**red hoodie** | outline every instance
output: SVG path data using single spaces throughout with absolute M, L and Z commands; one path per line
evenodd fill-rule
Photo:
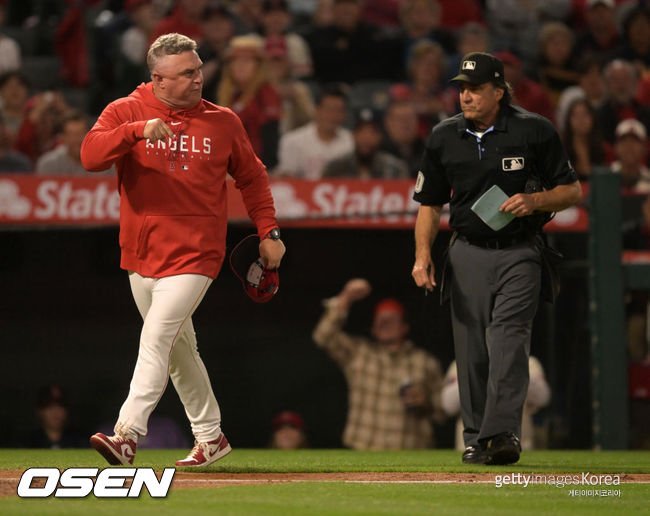
M 226 174 L 230 173 L 241 193 L 249 215 L 257 227 L 261 239 L 277 224 L 265 167 L 255 155 L 241 121 L 232 111 L 203 100 L 191 109 L 173 110 L 154 96 L 151 83 L 141 85 L 127 97 L 116 100 L 106 107 L 82 144 L 81 161 L 88 171 L 103 171 L 115 163 L 118 175 L 118 186 L 121 197 L 119 242 L 122 250 L 121 267 L 148 277 L 162 277 L 193 272 L 216 279 L 225 255 L 225 241 L 227 225 Z M 153 143 L 142 138 L 146 121 L 160 117 L 175 133 L 175 138 Z

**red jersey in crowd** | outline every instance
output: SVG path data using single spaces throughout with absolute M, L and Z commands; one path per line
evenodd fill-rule
M 485 22 L 482 12 L 481 6 L 478 0 L 439 0 L 441 11 L 441 17 L 439 26 L 449 29 L 457 29 L 468 23 L 472 22 L 484 24 Z
M 247 132 L 254 150 L 256 154 L 264 159 L 262 131 L 265 125 L 271 122 L 278 122 L 282 113 L 282 102 L 278 93 L 270 84 L 266 83 L 259 88 L 255 95 L 247 104 L 242 106 L 236 97 L 231 108 L 239 116 Z
M 158 22 L 150 39 L 150 43 L 162 35 L 170 33 L 179 33 L 187 36 L 199 43 L 203 41 L 203 31 L 201 25 L 198 21 L 194 22 L 190 21 L 185 18 L 181 7 L 176 7 L 172 13 Z
M 555 114 L 551 100 L 547 92 L 542 86 L 531 79 L 522 76 L 515 87 L 514 96 L 517 104 L 527 110 L 541 115 L 553 122 L 555 121 Z
M 152 83 L 141 85 L 127 97 L 116 100 L 107 106 L 83 142 L 81 156 L 84 167 L 91 171 L 105 170 L 115 162 L 121 199 L 120 212 L 120 245 L 122 250 L 121 267 L 148 277 L 160 277 L 188 273 L 200 274 L 213 278 L 217 276 L 224 258 L 227 220 L 226 175 L 231 174 L 240 190 L 249 214 L 262 238 L 277 224 L 266 169 L 255 155 L 239 118 L 230 110 L 202 100 L 192 108 L 175 111 L 163 103 L 153 94 Z M 142 138 L 146 121 L 161 118 L 175 133 L 173 138 L 154 142 Z

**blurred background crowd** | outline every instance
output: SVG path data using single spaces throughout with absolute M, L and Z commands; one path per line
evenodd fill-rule
M 645 1 L 623 0 L 0 0 L 0 173 L 84 175 L 79 155 L 84 136 L 106 104 L 150 80 L 145 58 L 149 44 L 160 34 L 177 31 L 196 39 L 203 64 L 204 99 L 229 107 L 241 117 L 256 152 L 274 177 L 314 180 L 337 177 L 404 180 L 416 176 L 427 135 L 436 123 L 459 112 L 457 89 L 447 81 L 456 74 L 463 54 L 476 51 L 494 52 L 505 64 L 506 80 L 514 87 L 514 104 L 547 117 L 555 124 L 581 180 L 587 185 L 594 167 L 606 167 L 621 176 L 623 189 L 640 199 L 624 228 L 624 247 L 650 250 L 650 173 L 648 162 L 650 115 L 650 8 Z M 585 285 L 570 276 L 565 290 L 579 299 L 559 308 L 557 357 L 549 371 L 554 380 L 547 385 L 541 362 L 531 361 L 530 425 L 535 412 L 549 403 L 552 388 L 556 413 L 564 413 L 568 422 L 576 411 L 581 419 L 569 429 L 557 425 L 550 445 L 580 447 L 589 443 L 583 437 L 589 410 L 586 374 L 587 354 Z M 420 357 L 430 370 L 428 385 L 397 376 L 386 405 L 412 419 L 435 416 L 436 425 L 447 419 L 449 432 L 439 442 L 451 447 L 458 408 L 454 363 L 441 345 L 434 357 Z M 245 444 L 293 448 L 339 444 L 322 438 L 307 439 L 307 433 L 321 427 L 323 412 L 339 416 L 344 398 L 340 391 L 330 406 L 312 408 L 312 399 L 303 400 L 304 417 L 277 404 L 264 415 L 263 441 L 252 436 Z M 4 443 L 47 447 L 85 445 L 87 438 L 67 431 L 68 403 L 57 384 L 42 387 L 35 409 L 40 428 L 30 439 L 9 434 Z M 628 295 L 628 355 L 631 361 L 648 361 L 650 306 L 646 292 Z M 319 320 L 317 300 L 333 294 L 332 288 L 314 279 L 301 279 L 293 289 L 309 285 L 314 289 L 302 315 L 292 319 L 293 331 L 275 329 L 277 342 L 295 340 L 298 351 Z M 220 353 L 242 355 L 230 373 L 219 364 L 219 373 L 234 385 L 257 352 L 261 375 L 271 361 L 263 338 L 253 353 L 241 351 L 235 330 Z M 67 258 L 41 260 L 26 242 L 22 262 L 17 244 L 4 270 L 30 273 L 34 267 L 68 266 Z M 100 269 L 107 259 L 85 242 L 77 242 L 77 263 L 93 263 L 96 282 L 106 288 L 116 265 Z M 354 247 L 360 237 L 368 246 L 406 256 L 412 237 L 390 233 L 394 250 L 375 243 L 372 236 L 335 236 Z M 169 443 L 163 440 L 177 434 L 170 421 L 152 421 L 152 446 L 186 447 L 185 434 Z M 346 376 L 351 397 L 362 378 L 351 370 L 321 331 L 313 340 L 333 357 Z M 366 271 L 365 258 L 346 259 L 328 270 L 346 270 L 333 280 L 339 282 Z M 226 394 L 225 409 L 265 393 L 253 384 Z M 295 355 L 304 367 L 293 371 L 291 381 L 306 384 L 322 376 L 310 377 L 311 356 Z M 400 342 L 406 343 L 405 310 L 392 310 Z M 390 295 L 404 294 L 413 285 L 387 279 L 384 292 Z M 426 340 L 449 341 L 449 336 L 419 328 L 413 340 Z M 306 250 L 322 243 L 307 231 L 299 234 Z M 233 408 L 239 429 L 251 428 L 248 418 Z M 356 446 L 348 428 L 343 443 L 352 447 L 374 447 L 367 442 Z M 81 413 L 97 412 L 89 392 Z M 287 381 L 284 391 L 299 397 L 301 389 Z M 97 391 L 118 381 L 99 376 Z M 104 307 L 107 327 L 113 328 L 114 313 Z M 530 447 L 549 444 L 531 433 Z M 647 432 L 633 444 L 648 447 Z M 573 326 L 561 327 L 564 313 Z M 563 342 L 583 343 L 570 350 Z M 114 234 L 101 238 L 114 245 Z M 130 334 L 123 347 L 132 348 Z M 433 443 L 428 429 L 423 437 Z M 324 317 L 334 309 L 327 304 Z M 343 431 L 341 418 L 334 425 Z
M 514 103 L 545 116 L 556 124 L 581 179 L 587 180 L 593 166 L 605 165 L 622 174 L 624 187 L 650 192 L 650 173 L 647 167 L 648 129 L 650 114 L 650 11 L 643 0 L 249 0 L 231 1 L 195 0 L 6 0 L 0 3 L 0 80 L 1 148 L 0 171 L 83 174 L 78 157 L 82 136 L 107 103 L 130 92 L 149 77 L 145 57 L 148 46 L 158 35 L 177 31 L 196 39 L 204 66 L 204 98 L 234 110 L 241 117 L 255 149 L 272 174 L 297 178 L 346 177 L 402 178 L 416 175 L 425 138 L 435 123 L 458 112 L 458 92 L 447 80 L 456 73 L 462 55 L 471 51 L 494 51 L 506 64 L 506 78 L 515 89 Z

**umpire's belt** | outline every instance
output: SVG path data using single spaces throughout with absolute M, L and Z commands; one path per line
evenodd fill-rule
M 527 242 L 531 242 L 533 237 L 530 235 L 526 233 L 507 237 L 485 239 L 469 238 L 459 233 L 457 238 L 466 242 L 474 246 L 495 250 L 504 249 Z

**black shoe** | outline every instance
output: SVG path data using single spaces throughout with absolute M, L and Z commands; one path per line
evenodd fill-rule
M 471 445 L 467 447 L 462 456 L 462 462 L 468 464 L 485 464 L 488 458 L 485 447 L 486 446 L 478 444 L 480 445 Z
M 516 463 L 520 459 L 521 447 L 519 438 L 514 434 L 506 432 L 497 435 L 488 440 L 486 453 L 487 457 L 486 464 L 495 465 L 504 465 Z

